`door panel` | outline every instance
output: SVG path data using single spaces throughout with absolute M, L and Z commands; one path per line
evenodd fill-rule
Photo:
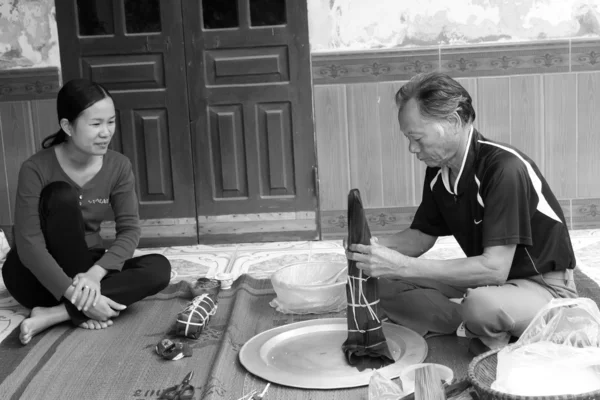
M 193 166 L 190 146 L 189 121 L 181 11 L 181 0 L 62 0 L 55 2 L 60 43 L 63 81 L 83 77 L 102 83 L 113 94 L 118 112 L 118 128 L 110 147 L 129 157 L 134 167 L 140 204 L 141 219 L 196 217 L 193 183 Z
M 191 129 L 195 157 L 197 211 L 200 216 L 315 211 L 317 207 L 314 174 L 315 160 L 310 57 L 306 1 L 284 0 L 183 0 L 184 27 L 186 47 Z
M 286 46 L 273 46 L 264 48 L 242 48 L 223 50 L 213 50 L 205 52 L 207 78 L 206 85 L 209 86 L 255 84 L 271 82 L 289 82 L 289 62 Z
M 215 106 L 209 108 L 210 118 L 210 136 L 213 174 L 221 179 L 215 179 L 215 197 L 218 199 L 248 197 L 246 175 L 247 175 L 245 159 L 244 141 L 245 141 L 242 123 L 242 108 L 239 104 L 232 106 Z

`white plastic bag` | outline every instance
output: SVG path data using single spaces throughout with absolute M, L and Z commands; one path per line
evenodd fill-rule
M 368 390 L 368 400 L 397 400 L 408 394 L 404 391 L 402 387 L 385 377 L 377 371 L 374 371 L 370 379 Z M 401 380 L 399 385 L 402 385 Z
M 600 389 L 600 312 L 595 302 L 585 297 L 575 299 L 554 299 L 538 313 L 518 341 L 513 345 L 507 347 L 498 352 L 496 380 L 490 388 L 508 394 L 526 396 L 549 396 L 586 393 Z

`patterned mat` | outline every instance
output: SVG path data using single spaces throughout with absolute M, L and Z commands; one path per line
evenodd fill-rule
M 135 256 L 150 253 L 163 254 L 170 259 L 172 266 L 172 284 L 182 281 L 192 283 L 200 277 L 213 277 L 219 272 L 231 272 L 236 278 L 245 274 L 258 279 L 271 277 L 272 273 L 284 266 L 299 262 L 314 261 L 346 262 L 341 240 L 330 240 L 328 241 L 311 241 L 215 245 L 211 246 L 201 245 L 136 250 Z M 572 242 L 578 258 L 578 269 L 596 283 L 600 283 L 600 231 L 594 230 L 571 231 Z M 5 289 L 2 279 L 0 277 L 0 343 L 30 312 L 15 302 Z M 452 237 L 438 239 L 434 247 L 422 257 L 433 259 L 447 259 L 464 257 L 464 253 Z
M 277 312 L 268 304 L 275 296 L 269 279 L 264 279 L 280 268 L 291 263 L 313 260 L 345 261 L 340 241 L 330 242 L 302 242 L 256 245 L 223 246 L 216 249 L 204 246 L 143 250 L 137 253 L 158 252 L 166 255 L 173 262 L 172 284 L 164 291 L 129 308 L 110 329 L 100 332 L 90 332 L 62 324 L 39 335 L 27 346 L 20 345 L 16 328 L 28 311 L 19 305 L 9 296 L 0 279 L 0 334 L 5 338 L 0 345 L 0 398 L 89 399 L 143 399 L 156 398 L 161 390 L 180 381 L 187 372 L 195 370 L 193 383 L 197 388 L 196 399 L 237 399 L 252 390 L 263 388 L 266 383 L 244 370 L 238 361 L 238 353 L 244 343 L 258 333 L 274 327 L 316 317 L 285 315 Z M 211 276 L 225 270 L 239 277 L 231 290 L 220 292 L 218 313 L 198 341 L 187 339 L 195 350 L 193 356 L 176 362 L 160 360 L 152 349 L 163 336 L 173 337 L 174 317 L 192 296 L 191 285 L 201 275 Z M 428 338 L 429 354 L 426 362 L 436 362 L 452 367 L 457 378 L 464 377 L 469 360 L 466 340 L 455 336 Z M 332 391 L 315 391 L 286 388 L 274 385 L 269 391 L 268 399 L 361 399 L 366 397 L 367 387 Z M 591 272 L 596 269 L 581 262 L 575 278 L 581 295 L 599 300 L 600 290 Z M 451 240 L 443 239 L 424 257 L 449 258 L 461 257 L 462 252 Z M 575 240 L 578 246 L 590 247 L 595 245 Z M 345 316 L 341 313 L 320 317 Z

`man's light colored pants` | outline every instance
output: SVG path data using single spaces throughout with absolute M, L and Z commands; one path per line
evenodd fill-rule
M 478 337 L 489 346 L 495 341 L 507 343 L 510 336 L 520 336 L 541 308 L 554 298 L 573 298 L 577 296 L 572 270 L 548 273 L 524 279 L 513 279 L 500 286 L 487 286 L 475 288 L 461 288 L 426 280 L 405 281 L 380 278 L 378 281 L 380 301 L 386 315 L 391 321 L 409 328 L 422 335 L 429 333 L 437 333 L 448 334 L 455 333 L 460 324 L 464 321 L 467 337 Z M 448 299 L 464 297 L 462 303 L 458 304 Z

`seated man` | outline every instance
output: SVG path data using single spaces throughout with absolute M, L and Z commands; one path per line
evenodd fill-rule
M 578 297 L 573 277 L 576 261 L 562 209 L 535 163 L 527 156 L 513 147 L 487 139 L 473 127 L 475 113 L 469 93 L 454 79 L 439 73 L 416 75 L 397 92 L 396 99 L 400 129 L 409 141 L 409 151 L 427 165 L 422 200 L 410 228 L 379 243 L 375 238 L 369 246 L 356 245 L 349 249 L 348 258 L 358 262 L 358 267 L 378 279 L 381 304 L 389 319 L 423 334 L 464 331 L 467 337 L 480 339 L 471 342 L 474 353 L 505 346 L 512 336 L 520 336 L 540 309 L 554 298 Z M 417 258 L 432 247 L 438 236 L 454 235 L 467 257 L 448 260 L 430 260 Z

